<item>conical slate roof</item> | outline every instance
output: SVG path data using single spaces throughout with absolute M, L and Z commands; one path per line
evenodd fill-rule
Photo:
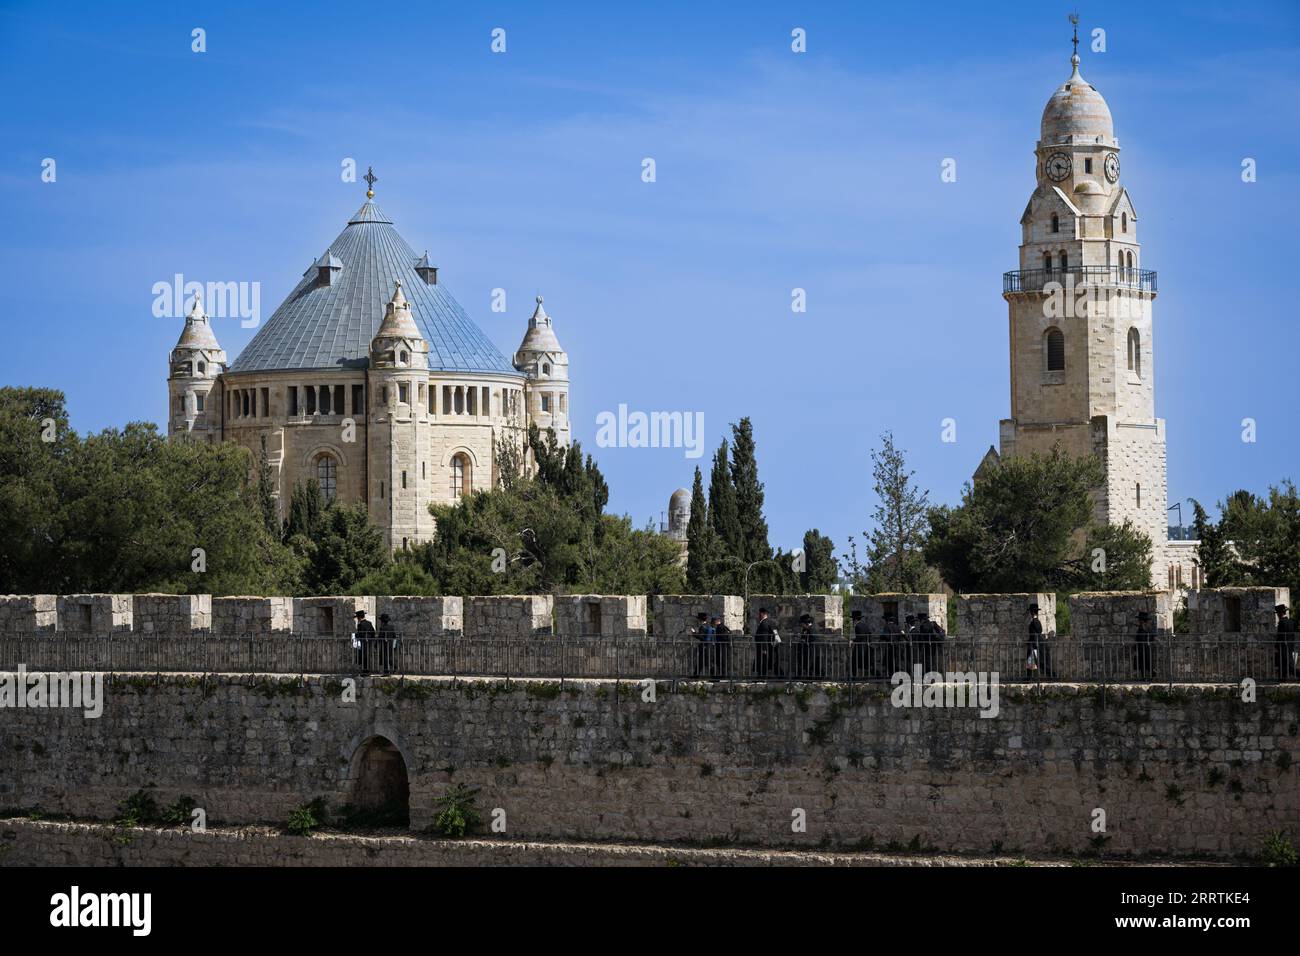
M 418 258 L 378 207 L 368 198 L 321 258 L 333 257 L 342 267 L 331 271 L 331 282 L 324 283 L 312 267 L 228 369 L 233 373 L 274 370 L 366 368 L 371 340 L 379 329 L 396 283 L 400 282 L 410 304 L 412 318 L 429 345 L 428 368 L 436 370 L 519 374 L 442 285 L 429 285 L 414 271 Z

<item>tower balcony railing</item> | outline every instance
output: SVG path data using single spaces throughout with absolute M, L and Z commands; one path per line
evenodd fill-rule
M 1037 269 L 1010 271 L 1003 274 L 1003 293 L 1040 292 L 1050 283 L 1057 283 L 1063 287 L 1102 286 L 1132 289 L 1137 291 L 1157 293 L 1157 273 L 1152 270 L 1114 266 L 1080 266 L 1063 269 Z

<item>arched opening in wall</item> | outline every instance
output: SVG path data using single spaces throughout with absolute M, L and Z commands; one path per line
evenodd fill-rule
M 1141 376 L 1141 349 L 1140 334 L 1136 328 L 1130 328 L 1128 335 L 1128 370 L 1132 372 L 1139 377 Z
M 452 498 L 458 498 L 470 493 L 472 477 L 471 464 L 465 454 L 459 452 L 451 459 L 451 485 L 450 489 Z
M 202 375 L 206 373 L 206 363 L 200 360 L 197 364 L 197 370 L 198 374 Z
M 1043 262 L 1043 267 L 1044 271 L 1049 273 L 1052 272 L 1052 255 L 1049 253 L 1044 253 Z
M 332 502 L 336 496 L 337 476 L 337 463 L 332 455 L 324 454 L 316 459 L 316 477 L 322 494 L 327 502 Z
M 352 760 L 352 780 L 348 803 L 350 823 L 375 826 L 409 826 L 409 784 L 407 767 L 401 753 L 391 741 L 382 736 L 373 736 L 362 743 Z
M 1051 219 L 1051 233 L 1059 233 L 1060 229 L 1059 215 L 1053 212 Z
M 1064 272 L 1068 270 L 1068 257 L 1066 251 L 1061 251 L 1059 255 L 1060 267 L 1060 271 Z
M 1122 232 L 1127 233 L 1128 221 L 1127 214 L 1128 213 L 1124 212 L 1121 214 Z
M 1046 370 L 1050 372 L 1055 371 L 1065 371 L 1065 348 L 1063 331 L 1054 327 L 1047 330 L 1044 334 L 1046 359 Z
M 1130 250 L 1127 254 L 1127 265 L 1130 270 L 1135 267 L 1135 261 L 1133 253 Z
M 1135 503 L 1137 508 L 1141 508 L 1142 502 L 1141 487 L 1140 483 L 1135 483 Z

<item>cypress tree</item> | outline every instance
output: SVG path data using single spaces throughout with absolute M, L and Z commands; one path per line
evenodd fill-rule
M 691 593 L 702 594 L 710 593 L 711 579 L 708 566 L 712 556 L 714 536 L 709 523 L 709 515 L 703 491 L 701 472 L 697 466 L 694 476 L 690 515 L 687 528 L 687 588 Z
M 733 425 L 733 450 L 731 468 L 740 535 L 738 557 L 747 564 L 755 561 L 772 559 L 772 550 L 768 541 L 768 526 L 763 514 L 764 493 L 762 484 L 759 480 L 752 426 L 749 417 L 744 417 L 738 425 Z
M 741 529 L 734 487 L 731 482 L 730 466 L 728 460 L 728 443 L 724 438 L 714 456 L 710 482 L 708 513 L 710 526 L 715 536 L 715 550 L 721 553 L 714 557 L 732 556 L 739 559 L 742 553 Z

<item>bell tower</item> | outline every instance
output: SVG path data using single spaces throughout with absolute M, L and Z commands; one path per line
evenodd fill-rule
M 1156 273 L 1142 268 L 1135 208 L 1121 181 L 1120 148 L 1105 99 L 1081 74 L 1076 28 L 1071 76 L 1052 94 L 1043 112 L 1035 156 L 1036 185 L 1022 216 L 1019 269 L 1003 274 L 1003 294 L 1009 309 L 1011 417 L 1000 422 L 1000 456 L 1049 452 L 1058 441 L 1071 456 L 1097 455 L 1106 470 L 1104 484 L 1094 490 L 1095 520 L 1118 525 L 1128 518 L 1152 539 L 1154 583 L 1163 587 L 1167 535 L 1165 422 L 1155 416 L 1152 305 L 1157 293 Z

